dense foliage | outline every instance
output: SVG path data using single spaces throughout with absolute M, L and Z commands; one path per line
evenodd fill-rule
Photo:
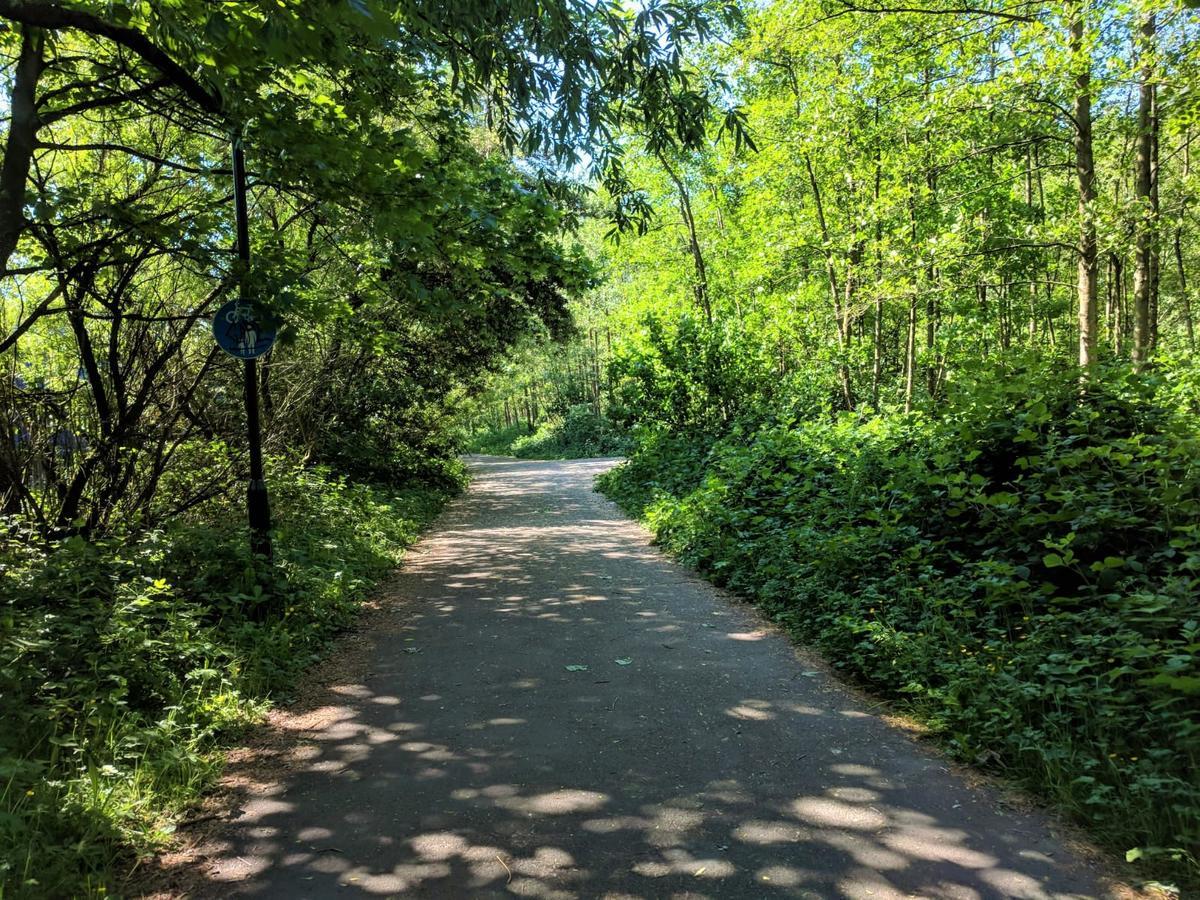
M 343 485 L 342 475 L 419 493 L 453 488 L 457 447 L 541 457 L 632 451 L 603 487 L 649 520 L 667 546 L 765 607 L 882 693 L 910 702 L 959 753 L 1034 784 L 1126 851 L 1195 879 L 1198 835 L 1197 378 L 1193 364 L 1197 173 L 1192 164 L 1200 23 L 1183 0 L 986 0 L 616 3 L 249 0 L 245 3 L 0 0 L 6 134 L 0 177 L 0 489 L 4 518 L 0 659 L 6 725 L 3 839 L 14 854 L 6 879 L 53 878 L 63 892 L 103 890 L 111 848 L 144 845 L 159 813 L 183 802 L 206 771 L 203 750 L 313 652 L 422 515 L 386 513 L 376 489 Z M 257 384 L 277 491 L 279 559 L 273 568 L 239 551 L 228 492 L 245 474 L 241 369 L 213 348 L 206 321 L 238 291 L 283 326 Z M 233 253 L 229 153 L 236 137 L 250 163 L 251 263 Z
M 487 413 L 506 422 L 558 393 L 564 358 L 594 358 L 596 410 L 637 439 L 630 461 L 600 486 L 646 520 L 667 548 L 764 607 L 857 678 L 921 715 L 958 755 L 1005 772 L 1060 804 L 1147 872 L 1200 878 L 1200 668 L 1197 536 L 1200 525 L 1194 311 L 1197 173 L 1193 164 L 1200 18 L 1181 2 L 858 3 L 853 0 L 780 0 L 751 6 L 726 41 L 695 53 L 698 66 L 726 78 L 745 115 L 751 144 L 718 141 L 722 123 L 712 121 L 709 146 L 685 151 L 630 134 L 627 160 L 657 217 L 644 235 L 597 246 L 605 283 L 580 303 L 600 343 L 578 337 L 568 350 L 546 353 L 491 382 Z
M 276 567 L 266 582 L 247 551 L 245 529 L 227 524 L 241 520 L 238 504 L 222 498 L 160 527 L 88 541 L 76 536 L 48 544 L 26 540 L 20 530 L 10 530 L 0 547 L 4 605 L 0 613 L 0 720 L 0 891 L 6 898 L 120 894 L 119 865 L 164 839 L 174 819 L 220 771 L 219 748 L 322 654 L 330 637 L 349 622 L 367 590 L 395 565 L 446 496 L 447 488 L 419 487 L 397 492 L 350 484 L 324 470 L 281 468 L 271 472 L 280 525 L 275 532 Z
M 647 436 L 632 462 L 603 478 L 601 487 L 647 521 L 662 544 L 713 578 L 756 602 L 801 637 L 825 648 L 831 663 L 914 710 L 964 758 L 1001 769 L 1053 798 L 1122 847 L 1191 863 L 1200 834 L 1200 724 L 1196 712 L 1200 689 L 1200 493 L 1195 372 L 1180 386 L 1112 375 L 1098 382 L 1082 405 L 1066 373 L 1035 368 L 1002 382 L 980 379 L 953 384 L 942 413 L 801 423 L 789 419 L 735 428 L 710 446 L 664 433 Z
M 467 448 L 473 452 L 548 458 L 573 458 L 621 453 L 626 445 L 626 431 L 613 422 L 607 413 L 611 393 L 607 363 L 615 339 L 604 300 L 616 301 L 611 285 L 601 282 L 590 291 L 585 302 L 569 303 L 570 327 L 557 335 L 544 331 L 522 342 L 511 351 L 458 413 Z M 594 224 L 581 235 L 587 241 L 586 252 L 594 259 L 602 253 L 602 246 Z
M 565 414 L 547 416 L 532 432 L 524 422 L 471 435 L 467 441 L 466 448 L 469 452 L 495 455 L 506 455 L 528 459 L 571 459 L 623 455 L 631 446 L 630 438 L 605 417 L 586 404 L 577 404 L 568 408 Z
M 719 4 L 393 3 L 382 0 L 169 0 L 0 0 L 0 110 L 6 123 L 0 179 L 0 841 L 0 893 L 65 896 L 112 890 L 111 863 L 147 846 L 213 770 L 209 750 L 305 666 L 459 476 L 457 411 L 500 365 L 504 352 L 535 336 L 561 339 L 572 329 L 566 301 L 593 282 L 593 268 L 568 231 L 582 208 L 580 184 L 561 175 L 570 166 L 607 187 L 609 219 L 620 230 L 643 223 L 648 209 L 623 168 L 621 134 L 628 128 L 669 147 L 696 147 L 723 92 L 681 52 L 737 16 Z M 208 323 L 220 305 L 238 295 L 280 333 L 248 387 L 258 395 L 275 508 L 275 559 L 249 557 L 237 523 L 247 473 L 245 368 L 216 349 Z M 235 144 L 248 162 L 249 242 L 234 249 Z M 721 113 L 740 134 L 737 110 Z
M 41 59 L 35 99 L 41 128 L 25 205 L 36 213 L 19 233 L 3 295 L 4 398 L 9 439 L 0 453 L 7 510 L 33 519 L 42 533 L 103 530 L 134 517 L 157 522 L 228 484 L 231 449 L 241 445 L 240 370 L 219 353 L 204 326 L 213 312 L 238 286 L 284 322 L 284 336 L 261 371 L 268 446 L 344 465 L 348 456 L 369 461 L 374 474 L 413 474 L 435 443 L 454 392 L 478 376 L 529 327 L 562 328 L 565 296 L 587 280 L 586 264 L 557 237 L 558 214 L 549 197 L 487 145 L 439 82 L 420 78 L 384 45 L 356 57 L 359 68 L 383 67 L 369 80 L 364 70 L 340 93 L 322 64 L 296 69 L 286 76 L 312 103 L 303 114 L 260 111 L 243 135 L 250 148 L 253 269 L 245 272 L 230 252 L 228 144 L 206 121 L 177 120 L 175 105 L 125 70 L 126 54 L 104 41 L 68 31 L 36 46 Z M 285 100 L 269 90 L 262 102 Z

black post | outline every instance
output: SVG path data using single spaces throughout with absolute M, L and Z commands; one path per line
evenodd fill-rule
M 247 419 L 250 462 L 250 477 L 247 493 L 248 520 L 250 529 L 250 546 L 253 553 L 271 559 L 270 520 L 269 498 L 263 469 L 258 401 L 257 362 L 253 359 L 244 361 L 244 394 Z M 239 258 L 243 263 L 249 264 L 250 256 L 244 153 L 239 134 L 233 140 L 233 168 L 237 250 Z M 241 301 L 247 301 L 244 288 L 239 288 Z

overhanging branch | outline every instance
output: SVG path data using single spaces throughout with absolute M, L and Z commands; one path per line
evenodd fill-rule
M 166 52 L 155 44 L 143 33 L 135 29 L 113 24 L 91 13 L 44 0 L 0 0 L 0 17 L 29 26 L 52 30 L 73 29 L 110 39 L 133 52 L 153 67 L 205 111 L 219 115 L 223 106 L 219 95 L 206 87 Z
M 967 14 L 993 18 L 1011 22 L 1031 24 L 1037 21 L 1036 16 L 1013 13 L 984 7 L 954 6 L 942 8 L 904 5 L 891 5 L 883 3 L 870 4 L 841 0 L 841 6 L 848 11 L 877 14 L 908 13 L 935 15 Z

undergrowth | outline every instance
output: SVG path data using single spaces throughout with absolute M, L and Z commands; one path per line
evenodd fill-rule
M 801 639 L 820 645 L 834 665 L 920 716 L 960 758 L 1003 771 L 1049 798 L 1145 869 L 1197 884 L 1200 837 L 1200 459 L 1195 386 L 1112 374 L 1080 401 L 1076 384 L 1055 374 L 1026 373 L 1007 380 L 983 379 L 954 388 L 937 414 L 895 415 L 817 423 L 763 422 L 738 427 L 714 444 L 646 432 L 630 462 L 600 477 L 600 489 L 648 523 L 663 546 L 716 581 L 752 599 Z
M 48 546 L 10 524 L 0 535 L 0 807 L 0 898 L 111 895 L 123 864 L 161 844 L 172 829 L 172 821 L 213 779 L 220 768 L 219 748 L 228 744 L 324 652 L 331 637 L 350 622 L 366 592 L 394 566 L 453 488 L 421 486 L 395 491 L 347 482 L 323 470 L 280 468 L 270 477 L 275 517 L 275 563 L 267 578 L 248 555 L 239 498 L 219 500 L 160 529 L 89 542 L 77 537 Z
M 512 456 L 524 459 L 575 459 L 625 454 L 632 444 L 624 432 L 605 417 L 597 414 L 588 403 L 571 406 L 564 415 L 553 416 L 543 421 L 534 431 L 522 423 L 473 435 L 467 441 L 468 452 L 493 455 Z

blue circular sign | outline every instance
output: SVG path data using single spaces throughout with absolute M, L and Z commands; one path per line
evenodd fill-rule
M 234 357 L 244 360 L 255 359 L 269 351 L 276 339 L 277 329 L 273 324 L 269 324 L 253 304 L 235 299 L 221 306 L 215 315 L 212 324 L 213 336 L 220 348 Z

